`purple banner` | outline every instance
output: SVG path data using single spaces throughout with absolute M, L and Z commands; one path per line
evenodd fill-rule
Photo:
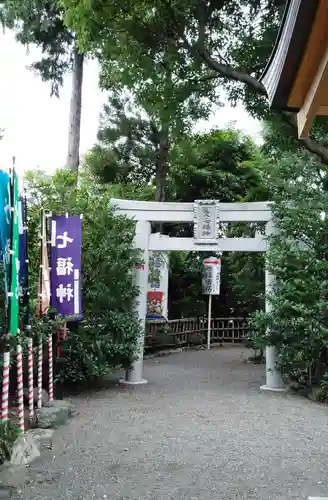
M 82 319 L 81 269 L 82 228 L 82 220 L 80 216 L 53 216 L 51 219 L 51 254 L 50 259 L 51 271 L 50 275 L 51 289 L 51 307 L 56 309 L 57 313 L 70 321 L 78 320 Z

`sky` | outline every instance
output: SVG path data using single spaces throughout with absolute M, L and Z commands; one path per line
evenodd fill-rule
M 17 171 L 22 174 L 27 170 L 38 168 L 50 172 L 64 166 L 67 152 L 68 121 L 71 85 L 71 76 L 67 75 L 63 87 L 60 92 L 60 98 L 50 97 L 50 84 L 42 81 L 39 76 L 27 67 L 39 59 L 40 53 L 37 48 L 30 48 L 29 52 L 20 44 L 16 42 L 12 31 L 0 32 L 0 65 L 1 69 L 0 88 L 0 129 L 4 129 L 4 137 L 0 142 L 0 168 L 9 168 L 12 162 L 12 156 L 16 157 Z M 106 101 L 106 96 L 98 87 L 98 66 L 97 61 L 87 61 L 84 73 L 82 114 L 81 125 L 81 156 L 96 143 L 96 137 L 102 104 Z M 241 130 L 250 135 L 257 141 L 261 130 L 260 123 L 251 118 L 242 107 L 238 106 L 234 108 L 228 107 L 220 108 L 208 119 L 197 123 L 195 127 L 196 131 L 206 131 L 216 126 L 222 127 L 234 122 L 236 128 Z

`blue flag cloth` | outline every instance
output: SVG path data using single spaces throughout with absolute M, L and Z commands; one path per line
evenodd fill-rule
M 10 255 L 11 224 L 11 219 L 12 215 L 11 211 L 10 188 L 10 176 L 5 172 L 0 170 L 0 258 L 4 265 L 5 285 L 6 299 L 8 294 L 9 286 L 9 281 Z
M 28 277 L 27 254 L 27 229 L 25 225 L 26 219 L 26 215 L 25 213 L 26 209 L 24 200 L 21 196 L 19 199 L 19 264 L 19 277 L 20 291 L 21 303 L 25 305 L 26 303 L 28 288 Z
M 24 309 L 24 324 L 26 328 L 30 323 L 30 315 L 29 292 L 28 260 L 27 245 L 27 211 L 26 200 L 20 195 L 18 204 L 19 206 L 18 222 L 19 228 L 19 290 L 20 304 Z

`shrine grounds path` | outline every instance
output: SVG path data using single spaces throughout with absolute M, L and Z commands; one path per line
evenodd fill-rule
M 154 500 L 239 500 L 243 499 L 272 500 L 305 499 L 309 496 L 328 496 L 328 408 L 300 397 L 262 392 L 258 389 L 264 381 L 264 365 L 249 365 L 241 359 L 249 354 L 237 346 L 206 351 L 190 351 L 145 361 L 145 376 L 149 381 L 149 385 L 130 388 L 119 386 L 109 380 L 107 388 L 73 397 L 78 414 L 65 426 L 55 431 L 53 449 L 46 452 L 29 467 L 27 483 L 20 495 L 11 498 L 29 500 Z

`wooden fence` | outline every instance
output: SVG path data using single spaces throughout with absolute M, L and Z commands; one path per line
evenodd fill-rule
M 164 320 L 146 320 L 146 346 L 150 347 L 157 345 L 176 345 L 199 344 L 206 343 L 207 336 L 208 322 L 207 318 L 188 318 L 184 319 L 178 319 L 166 321 Z M 249 330 L 247 319 L 243 318 L 212 318 L 211 323 L 211 342 L 240 342 L 246 337 Z

